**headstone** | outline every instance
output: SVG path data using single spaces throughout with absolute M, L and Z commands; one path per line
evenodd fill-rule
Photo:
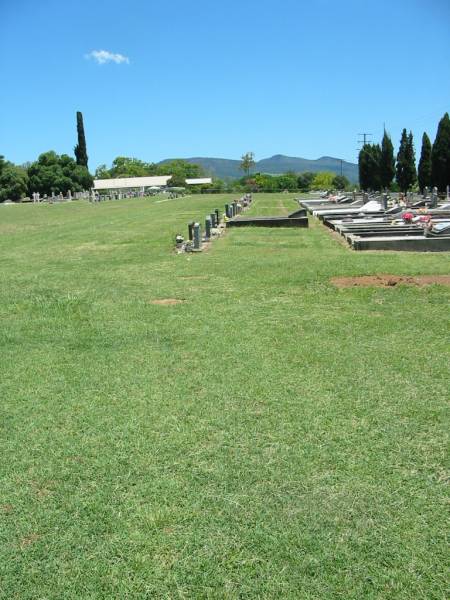
M 450 198 L 450 185 L 447 185 L 446 190 L 446 195 L 448 201 Z
M 214 229 L 216 226 L 216 217 L 215 213 L 211 213 L 210 216 L 211 221 L 211 225 Z
M 230 206 L 229 204 L 225 204 L 225 214 L 227 218 L 231 218 L 231 211 Z
M 425 198 L 425 200 L 428 196 L 429 189 L 427 185 L 426 187 L 425 185 L 423 193 L 423 198 Z
M 209 216 L 207 216 L 205 220 L 205 239 L 208 240 L 210 239 L 211 235 L 211 226 L 212 228 L 211 217 Z
M 193 239 L 193 231 L 194 223 L 193 221 L 188 223 L 188 237 L 189 241 L 192 241 Z
M 437 188 L 433 188 L 433 193 L 432 191 L 431 197 L 430 208 L 434 208 L 436 207 L 438 203 L 438 199 Z
M 40 194 L 38 191 L 36 194 L 37 201 L 39 204 L 40 200 Z
M 71 191 L 69 188 L 67 195 L 68 201 L 71 201 L 72 200 L 72 196 Z
M 194 249 L 199 250 L 201 249 L 201 228 L 199 223 L 194 223 L 193 229 L 194 245 Z
M 220 223 L 220 218 L 219 209 L 216 208 L 214 212 L 215 212 L 216 218 L 216 228 Z
M 382 194 L 382 205 L 385 211 L 388 207 L 388 196 L 386 192 Z

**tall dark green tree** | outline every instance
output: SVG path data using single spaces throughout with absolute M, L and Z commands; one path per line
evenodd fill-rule
M 414 141 L 411 130 L 408 136 L 407 153 L 407 162 L 409 170 L 410 181 L 409 182 L 409 187 L 412 187 L 417 181 L 417 174 L 415 154 Z
M 395 174 L 395 164 L 393 144 L 389 135 L 384 131 L 381 147 L 380 168 L 380 177 L 381 187 L 389 189 Z
M 402 192 L 407 192 L 415 182 L 417 178 L 415 163 L 415 156 L 412 131 L 408 135 L 405 128 L 404 130 L 403 128 L 399 149 L 397 156 L 396 173 L 396 180 L 399 187 Z
M 88 158 L 86 144 L 85 135 L 84 130 L 83 117 L 81 112 L 77 112 L 77 126 L 78 144 L 74 148 L 74 152 L 76 160 L 77 165 L 83 166 L 87 168 L 88 164 Z
M 445 191 L 447 185 L 450 185 L 450 121 L 449 114 L 445 113 L 439 123 L 436 137 L 433 146 L 431 155 L 432 169 L 432 184 L 438 187 L 439 191 Z
M 431 160 L 432 148 L 430 140 L 425 131 L 422 138 L 421 154 L 418 166 L 418 181 L 420 190 L 423 192 L 424 188 L 432 186 L 432 164 Z
M 359 175 L 359 181 L 361 189 L 366 190 L 375 190 L 381 188 L 380 170 L 381 150 L 379 144 L 365 144 L 361 149 L 358 157 Z

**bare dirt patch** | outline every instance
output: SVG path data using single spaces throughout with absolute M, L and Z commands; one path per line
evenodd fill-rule
M 27 536 L 26 536 L 21 540 L 20 544 L 21 548 L 24 548 L 36 542 L 39 538 L 39 536 L 35 534 L 31 534 Z
M 348 277 L 335 277 L 330 280 L 332 284 L 339 288 L 354 287 L 394 287 L 398 285 L 410 285 L 420 287 L 433 284 L 437 284 L 450 286 L 450 275 L 435 275 L 413 276 L 383 275 Z
M 151 301 L 151 304 L 157 305 L 161 305 L 166 306 L 179 304 L 185 302 L 185 300 L 184 299 L 166 298 L 164 299 L 156 299 Z

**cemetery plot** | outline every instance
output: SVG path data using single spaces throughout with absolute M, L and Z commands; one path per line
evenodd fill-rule
M 227 227 L 241 227 L 246 226 L 269 227 L 308 227 L 308 218 L 306 214 L 306 209 L 301 208 L 287 215 L 278 216 L 242 216 L 245 211 L 252 205 L 252 194 L 246 194 L 238 200 L 225 204 L 225 210 L 221 218 L 220 212 L 217 208 L 205 217 L 204 235 L 202 229 L 200 222 L 191 221 L 188 225 L 188 241 L 181 234 L 177 234 L 175 240 L 176 251 L 179 253 L 186 252 L 200 252 L 209 247 L 209 243 L 214 239 L 221 236 Z
M 338 206 L 336 201 L 330 202 L 325 199 L 299 201 L 301 205 L 329 227 L 337 232 L 355 250 L 374 250 L 425 251 L 429 252 L 450 250 L 450 202 L 438 202 L 437 189 L 433 191 L 430 199 L 425 195 L 417 201 L 411 193 L 403 204 L 398 196 L 392 198 L 385 194 L 363 194 L 359 197 L 353 194 L 352 202 L 344 207 Z
M 246 217 L 238 216 L 228 221 L 227 226 L 230 227 L 255 226 L 262 227 L 308 227 L 308 220 L 305 209 L 300 209 L 293 212 L 286 216 L 252 216 Z

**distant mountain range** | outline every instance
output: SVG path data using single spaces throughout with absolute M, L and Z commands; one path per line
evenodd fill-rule
M 358 181 L 358 165 L 354 163 L 349 162 L 336 158 L 325 156 L 315 160 L 311 160 L 297 157 L 291 157 L 279 154 L 257 161 L 255 166 L 252 170 L 253 174 L 257 172 L 276 175 L 285 173 L 289 171 L 300 173 L 307 171 L 314 172 L 329 171 L 340 175 L 342 167 L 342 174 L 354 183 Z M 217 177 L 223 179 L 233 179 L 242 177 L 243 173 L 239 168 L 241 160 L 226 159 L 203 157 L 193 157 L 191 158 L 185 158 L 186 161 L 200 165 L 208 175 Z M 163 164 L 174 159 L 165 159 L 158 164 Z

